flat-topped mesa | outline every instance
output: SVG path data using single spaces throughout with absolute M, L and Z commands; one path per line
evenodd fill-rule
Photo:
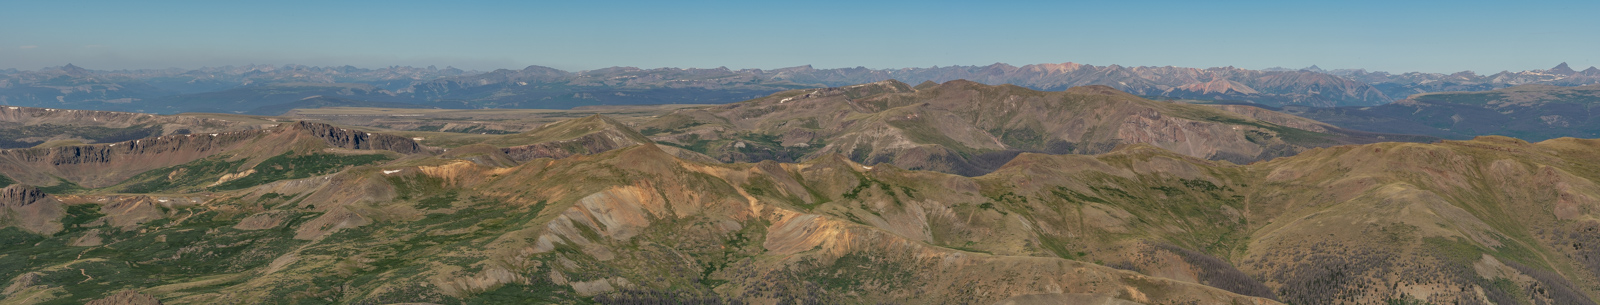
M 388 150 L 407 154 L 423 152 L 424 148 L 414 140 L 400 136 L 385 134 L 371 133 L 336 127 L 329 124 L 300 121 L 294 124 L 292 128 L 304 130 L 315 136 L 324 140 L 330 145 L 343 148 L 354 149 L 379 150 Z
M 61 179 L 92 188 L 109 186 L 145 171 L 182 164 L 234 151 L 229 157 L 252 156 L 265 157 L 296 149 L 295 143 L 312 144 L 317 149 L 328 147 L 367 150 L 387 150 L 405 154 L 423 153 L 430 151 L 411 139 L 399 136 L 364 132 L 335 127 L 327 124 L 299 122 L 283 124 L 273 128 L 212 133 L 170 135 L 111 143 L 0 150 L 0 173 L 25 184 L 40 185 L 54 185 Z
M 11 185 L 0 190 L 0 207 L 17 207 L 28 206 L 47 198 L 47 194 L 35 187 L 23 185 Z
M 154 120 L 155 115 L 138 113 L 105 111 L 61 109 L 26 107 L 6 106 L 0 108 L 0 121 L 8 122 L 27 123 L 42 120 L 98 121 L 128 123 L 136 123 Z
M 245 141 L 270 130 L 250 130 L 207 134 L 171 135 L 106 144 L 61 146 L 62 147 L 14 149 L 0 151 L 0 156 L 10 156 L 26 162 L 47 161 L 51 165 L 85 164 L 106 163 L 116 161 L 118 155 L 148 155 L 180 152 L 197 153 L 212 152 L 228 148 L 234 144 Z M 297 122 L 289 128 L 302 130 L 325 141 L 330 145 L 343 148 L 373 150 L 389 150 L 402 153 L 416 153 L 424 151 L 423 147 L 411 139 L 394 135 L 369 133 L 335 127 L 331 125 L 319 123 Z
M 197 135 L 175 135 L 150 138 L 107 144 L 61 146 L 50 148 L 33 148 L 0 150 L 0 157 L 13 157 L 22 162 L 47 162 L 51 165 L 62 165 L 107 163 L 116 161 L 118 155 L 147 155 L 179 152 L 204 153 L 225 149 L 229 145 L 251 138 L 261 131 L 243 131 L 237 132 Z
M 150 126 L 158 130 L 158 135 L 181 133 L 208 133 L 242 129 L 248 129 L 242 122 L 222 119 L 183 115 L 156 115 L 141 113 L 106 111 L 7 106 L 0 106 L 0 122 L 16 123 L 26 126 L 46 124 L 102 127 L 109 128 L 126 128 L 136 126 Z

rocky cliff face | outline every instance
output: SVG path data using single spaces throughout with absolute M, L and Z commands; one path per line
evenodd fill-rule
M 53 234 L 64 229 L 59 219 L 65 215 L 65 211 L 61 203 L 33 186 L 13 185 L 0 190 L 0 228 L 7 227 L 16 227 L 29 232 L 46 235 Z
M 47 198 L 46 194 L 36 188 L 22 185 L 13 185 L 0 190 L 0 204 L 9 207 L 19 207 L 31 205 L 39 201 Z
M 324 140 L 330 145 L 343 148 L 373 150 L 388 150 L 406 154 L 424 152 L 424 148 L 414 140 L 404 137 L 386 134 L 377 134 L 341 128 L 326 124 L 301 121 L 293 124 L 295 129 L 302 130 Z

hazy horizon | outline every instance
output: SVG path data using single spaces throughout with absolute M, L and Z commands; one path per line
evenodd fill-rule
M 616 1 L 583 3 L 486 1 L 444 4 L 414 1 L 325 3 L 293 1 L 258 3 L 76 1 L 16 3 L 0 14 L 0 67 L 30 70 L 71 64 L 95 70 L 193 68 L 250 64 L 377 67 L 400 66 L 452 66 L 466 70 L 520 69 L 533 64 L 577 72 L 615 66 L 696 68 L 765 69 L 810 65 L 820 69 L 855 67 L 886 69 L 1002 63 L 1014 65 L 1072 62 L 1096 65 L 1269 68 L 1365 69 L 1370 71 L 1451 73 L 1468 70 L 1481 74 L 1549 68 L 1563 61 L 1578 69 L 1600 65 L 1600 56 L 1589 50 L 1600 48 L 1600 19 L 1588 18 L 1584 12 L 1600 11 L 1600 1 L 1548 1 L 1534 5 L 1523 2 L 1390 2 L 1288 3 L 1265 1 L 1194 3 L 1176 1 L 963 3 L 951 2 L 808 2 L 803 5 L 709 1 L 686 3 Z
M 344 64 L 314 65 L 295 63 L 255 63 L 218 65 L 191 67 L 135 68 L 111 69 L 99 68 L 70 63 L 41 67 L 34 69 L 10 68 L 0 67 L 0 70 L 13 69 L 20 71 L 37 71 L 64 67 L 69 64 L 85 69 L 99 71 L 128 71 L 178 69 L 183 70 L 194 70 L 210 68 L 254 66 L 270 66 L 279 67 L 295 65 L 324 68 L 350 66 L 361 69 L 375 70 L 393 67 L 425 68 L 432 66 L 438 69 L 456 68 L 465 71 L 482 73 L 497 70 L 520 70 L 535 66 L 550 67 L 536 64 L 517 67 L 507 67 L 484 69 L 472 69 L 447 65 L 401 65 L 367 66 Z M 1055 63 L 998 63 L 967 65 L 941 65 L 921 67 L 871 67 L 857 66 L 821 67 L 811 64 L 812 68 L 821 70 L 832 69 L 865 68 L 880 70 L 893 69 L 914 69 L 939 68 L 955 66 L 980 67 L 996 64 L 1005 64 L 1019 67 L 1028 65 L 1076 63 L 1101 67 L 1116 65 L 1126 67 L 1136 67 L 1132 65 L 1114 64 L 1101 64 L 1077 62 L 1059 62 Z M 637 68 L 645 70 L 658 69 L 709 69 L 724 68 L 735 71 L 749 69 L 771 70 L 804 66 L 806 65 L 779 67 L 727 67 L 723 66 L 711 67 L 654 67 L 612 66 L 582 70 L 555 68 L 569 72 L 579 72 L 613 68 Z M 1425 71 L 1388 71 L 1363 68 L 1343 68 L 1325 67 L 1315 64 L 1304 67 L 1285 67 L 1281 66 L 1265 67 L 1233 67 L 1253 70 L 1280 69 L 1302 70 L 1313 66 L 1328 71 L 1347 69 L 1363 69 L 1369 72 L 1384 72 L 1394 74 Z M 1505 71 L 1514 72 L 1550 69 L 1562 63 L 1567 63 L 1572 69 L 1581 71 L 1590 66 L 1582 66 L 1568 62 L 1557 62 L 1546 66 Z M 1465 70 L 1452 72 L 1427 72 L 1449 74 L 1459 72 L 1473 72 L 1479 75 L 1491 75 L 1502 71 L 1475 71 Z M 1229 66 L 1207 67 L 1192 67 L 1176 66 L 1174 67 L 1204 69 L 1228 67 Z

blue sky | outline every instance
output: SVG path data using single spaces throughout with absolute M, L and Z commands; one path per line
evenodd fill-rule
M 1277 66 L 1437 72 L 1545 69 L 1564 61 L 1579 69 L 1600 64 L 1600 17 L 1600 1 L 1220 1 L 1022 1 L 995 3 L 984 1 L 820 1 L 786 2 L 711 1 L 341 1 L 0 1 L 0 68 L 35 69 L 72 63 L 92 69 L 126 69 L 258 64 L 352 65 L 373 68 L 392 65 L 451 66 L 482 70 L 542 65 L 575 71 L 613 66 L 775 68 L 810 64 L 819 68 L 856 67 L 884 68 L 1073 62 L 1102 65 L 1268 68 Z

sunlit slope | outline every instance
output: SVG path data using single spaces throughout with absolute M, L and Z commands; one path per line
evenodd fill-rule
M 962 80 L 915 86 L 892 80 L 844 87 L 785 91 L 768 97 L 717 107 L 680 110 L 637 125 L 643 134 L 659 142 L 706 154 L 723 161 L 803 161 L 829 154 L 842 154 L 857 162 L 869 164 L 889 163 L 903 168 L 931 170 L 972 176 L 990 172 L 1021 152 L 1094 154 L 1106 152 L 1121 144 L 1151 144 L 1189 156 L 1242 163 L 1290 155 L 1308 148 L 1352 143 L 1429 140 L 1421 137 L 1353 133 L 1314 121 L 1252 107 L 1234 106 L 1236 111 L 1210 106 L 1152 101 L 1102 86 L 1083 86 L 1055 92 L 1037 91 L 1010 85 L 993 86 Z

